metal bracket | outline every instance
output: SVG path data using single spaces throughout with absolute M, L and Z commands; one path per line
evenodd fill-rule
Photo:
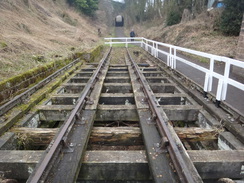
M 67 137 L 64 137 L 61 142 L 62 142 L 63 146 L 62 152 L 63 151 L 65 153 L 70 153 L 74 152 L 73 144 L 71 147 L 71 143 L 69 146 L 67 142 Z
M 160 105 L 158 101 L 154 95 L 153 94 L 153 99 L 155 103 L 157 106 L 158 107 L 160 107 Z
M 86 99 L 86 104 L 89 105 L 93 105 L 94 103 L 93 99 L 92 101 L 91 98 L 87 96 L 85 99 Z
M 141 98 L 141 103 L 144 104 L 148 104 L 148 98 L 144 97 Z
M 208 93 L 206 92 L 204 92 L 204 98 L 207 99 L 208 99 Z
M 215 106 L 218 108 L 220 108 L 221 101 L 220 101 L 216 99 Z
M 81 116 L 81 114 L 80 113 L 76 113 L 76 124 L 84 125 L 85 123 L 85 118 Z
M 156 115 L 152 115 L 154 116 L 150 117 L 146 120 L 147 122 L 147 124 L 151 125 L 155 125 L 156 123 L 157 116 Z
M 154 143 L 154 148 L 156 153 L 161 154 L 162 153 L 166 153 L 167 151 L 167 147 L 169 144 L 168 138 L 167 137 L 163 137 L 159 143 Z

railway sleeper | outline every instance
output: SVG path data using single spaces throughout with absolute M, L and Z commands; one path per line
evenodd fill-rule
M 145 181 L 151 181 L 146 153 L 144 150 L 134 151 L 88 151 L 86 152 L 82 161 L 82 166 L 78 176 L 78 182 L 111 180 L 124 181 L 134 181 L 138 180 Z M 244 151 L 240 150 L 226 151 L 227 150 L 201 151 L 191 151 L 193 150 L 187 152 L 201 176 L 205 180 L 215 180 L 227 177 L 234 179 L 239 179 L 244 178 L 243 166 L 244 158 Z M 6 178 L 16 179 L 26 181 L 40 159 L 44 152 L 45 151 L 17 151 L 1 150 L 0 153 L 1 158 L 0 161 L 0 172 L 3 173 Z
M 82 116 L 82 123 L 76 122 L 69 136 L 69 140 L 65 144 L 72 153 L 66 153 L 65 148 L 58 160 L 63 159 L 50 172 L 56 176 L 47 179 L 58 182 L 75 181 L 78 173 L 77 182 L 117 181 L 142 182 L 152 182 L 152 178 L 156 182 L 176 182 L 178 179 L 168 153 L 167 142 L 159 135 L 154 114 L 149 110 L 148 103 L 138 79 L 127 60 L 127 65 L 107 65 L 93 88 Z M 244 178 L 243 166 L 243 144 L 236 139 L 235 135 L 215 129 L 221 127 L 221 123 L 214 118 L 178 87 L 156 67 L 139 68 L 151 87 L 150 91 L 161 114 L 168 123 L 169 129 L 183 154 L 190 157 L 186 162 L 190 167 L 192 162 L 203 180 L 213 180 L 225 177 L 236 179 Z M 2 163 L 4 171 L 4 177 L 17 179 L 25 181 L 33 171 L 33 167 L 39 160 L 33 160 L 40 158 L 42 151 L 33 151 L 37 149 L 42 150 L 41 146 L 47 146 L 71 111 L 77 101 L 77 95 L 81 95 L 86 84 L 82 82 L 94 73 L 94 68 L 77 72 L 74 82 L 69 81 L 61 86 L 51 98 L 38 107 L 36 113 L 30 114 L 24 119 L 17 123 L 11 131 L 5 133 L 0 139 L 0 153 L 3 158 Z M 8 150 L 17 149 L 18 143 L 16 136 L 22 135 L 32 139 L 39 138 L 39 145 L 38 140 L 33 143 L 26 141 L 32 148 L 16 152 L 12 151 L 14 157 L 7 161 Z M 23 178 L 18 172 L 15 176 L 12 164 L 7 168 L 9 162 L 13 163 L 18 162 L 17 167 L 23 168 Z M 21 160 L 14 159 L 17 156 L 30 160 L 20 164 Z M 41 153 L 34 155 L 32 160 L 31 153 Z M 26 157 L 21 152 L 26 152 Z M 83 73 L 88 75 L 78 75 Z M 197 171 L 194 175 L 198 176 Z
M 130 146 L 137 145 L 143 145 L 142 138 L 142 134 L 139 126 L 135 127 L 127 122 L 127 126 L 111 127 L 107 126 L 103 127 L 94 127 L 91 134 L 89 143 L 94 144 L 114 146 L 121 146 L 126 145 Z M 59 131 L 58 128 L 34 128 L 22 127 L 12 128 L 11 132 L 16 134 L 20 136 L 25 136 L 25 143 L 26 147 L 41 146 L 47 146 L 51 141 L 57 132 Z M 218 130 L 214 129 L 204 129 L 195 127 L 187 128 L 183 128 L 175 127 L 174 129 L 181 140 L 186 141 L 204 141 L 217 140 L 218 136 Z M 232 142 L 233 148 L 231 149 L 244 150 L 243 146 L 239 145 L 238 147 L 234 146 L 236 144 Z M 16 136 L 14 140 L 18 140 Z M 4 149 L 3 145 L 0 149 Z M 122 124 L 124 122 L 119 122 Z M 10 137 L 13 139 L 15 137 Z

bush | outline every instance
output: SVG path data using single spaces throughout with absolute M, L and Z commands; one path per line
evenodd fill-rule
M 225 8 L 222 14 L 220 21 L 220 31 L 224 34 L 230 36 L 237 36 L 239 35 L 242 21 L 242 19 L 244 11 L 244 0 L 232 1 L 234 0 L 224 0 Z
M 179 12 L 177 11 L 170 11 L 167 17 L 167 25 L 169 26 L 180 23 L 181 19 L 181 16 Z
M 87 15 L 92 16 L 94 15 L 94 13 L 98 8 L 98 0 L 67 0 L 67 3 L 76 7 L 82 12 Z

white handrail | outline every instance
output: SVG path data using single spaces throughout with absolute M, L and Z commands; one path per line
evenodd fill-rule
M 198 70 L 205 73 L 205 78 L 203 90 L 207 93 L 212 91 L 213 77 L 218 79 L 218 83 L 216 97 L 216 101 L 223 101 L 226 99 L 227 89 L 227 85 L 231 85 L 243 91 L 244 91 L 244 84 L 241 83 L 230 78 L 229 77 L 231 65 L 244 69 L 244 62 L 226 57 L 216 55 L 190 49 L 163 43 L 157 41 L 151 40 L 141 37 L 120 37 L 116 38 L 105 38 L 105 44 L 110 44 L 111 47 L 114 44 L 125 44 L 125 47 L 128 47 L 128 44 L 140 44 L 141 47 L 147 51 L 153 56 L 157 58 L 159 57 L 159 53 L 163 54 L 167 56 L 167 65 L 173 69 L 176 69 L 177 62 L 181 62 Z M 210 68 L 208 69 L 191 62 L 177 55 L 178 51 L 187 53 L 195 55 L 206 58 L 210 60 Z M 222 75 L 214 71 L 214 61 L 225 62 L 225 67 L 224 74 Z M 169 50 L 167 51 L 162 50 L 159 46 L 164 47 Z

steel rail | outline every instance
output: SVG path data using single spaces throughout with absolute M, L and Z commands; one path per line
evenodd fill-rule
M 98 67 L 86 86 L 80 98 L 79 98 L 77 103 L 68 118 L 64 123 L 64 125 L 56 137 L 52 145 L 44 157 L 42 161 L 32 174 L 35 174 L 30 177 L 27 182 L 32 183 L 38 183 L 41 179 L 41 178 L 45 171 L 54 155 L 58 153 L 57 151 L 58 149 L 61 145 L 62 141 L 65 141 L 64 137 L 68 135 L 67 133 L 70 132 L 72 127 L 76 120 L 76 117 L 82 109 L 85 103 L 86 98 L 90 90 L 92 89 L 98 78 L 99 73 L 101 72 L 101 68 L 103 67 L 107 60 L 111 51 L 111 47 L 101 61 Z
M 57 71 L 51 75 L 49 76 L 45 79 L 41 81 L 34 86 L 30 88 L 24 92 L 22 94 L 18 95 L 11 100 L 0 107 L 0 116 L 1 116 L 10 110 L 14 107 L 20 104 L 21 104 L 22 101 L 33 94 L 35 92 L 47 84 L 58 76 L 64 71 L 70 68 L 74 65 L 80 61 L 80 57 L 69 64 L 62 68 Z
M 144 77 L 140 71 L 137 65 L 131 56 L 127 48 L 127 53 L 130 60 L 132 64 L 132 68 L 134 68 L 136 74 L 139 78 L 139 80 L 143 86 L 143 90 L 146 95 L 147 96 L 150 108 L 153 112 L 153 115 L 155 115 L 155 119 L 157 123 L 157 125 L 159 129 L 160 135 L 167 138 L 166 141 L 168 141 L 167 149 L 168 149 L 171 159 L 178 174 L 180 181 L 184 183 L 198 183 L 202 182 L 202 180 L 199 175 L 194 166 L 193 163 L 186 163 L 181 152 L 180 151 L 168 127 L 168 121 L 167 117 L 163 117 L 161 114 L 155 101 L 155 99 L 152 95 L 151 91 L 146 83 L 146 81 Z M 194 171 L 191 170 L 196 170 Z

